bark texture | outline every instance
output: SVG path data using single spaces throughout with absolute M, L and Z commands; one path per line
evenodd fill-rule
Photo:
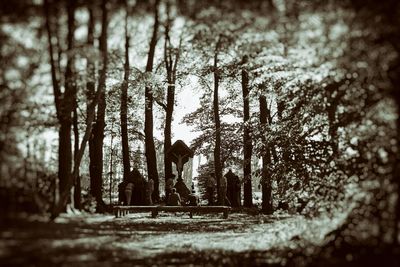
M 273 214 L 272 199 L 272 182 L 270 174 L 268 171 L 268 168 L 271 162 L 270 148 L 268 146 L 264 137 L 264 133 L 261 133 L 262 135 L 263 148 L 262 159 L 262 211 L 267 214 Z M 260 123 L 262 127 L 267 125 L 268 121 L 268 115 L 269 111 L 268 109 L 266 97 L 262 95 L 259 96 L 260 116 Z
M 98 89 L 100 93 L 97 110 L 97 114 L 95 122 L 93 126 L 92 133 L 89 143 L 89 150 L 90 164 L 89 168 L 90 174 L 90 192 L 97 202 L 97 210 L 101 211 L 104 205 L 102 196 L 103 174 L 103 146 L 105 122 L 105 111 L 106 107 L 105 94 L 105 90 L 106 76 L 108 61 L 107 36 L 108 20 L 107 1 L 103 0 L 101 4 L 102 16 L 102 29 L 100 39 L 100 49 L 102 61 L 102 67 L 100 71 Z
M 252 146 L 252 141 L 250 133 L 250 127 L 249 123 L 250 117 L 249 92 L 250 92 L 249 85 L 249 79 L 247 69 L 246 71 L 245 66 L 242 70 L 242 84 L 243 106 L 243 116 L 244 128 L 243 133 L 244 155 L 243 169 L 244 177 L 244 207 L 251 207 L 253 203 L 252 202 L 252 185 L 251 168 Z M 248 60 L 247 56 L 243 56 L 243 64 L 246 64 Z
M 218 204 L 224 205 L 225 197 L 221 193 L 222 166 L 221 165 L 221 127 L 219 111 L 219 86 L 220 76 L 218 70 L 218 56 L 221 44 L 221 36 L 220 36 L 215 48 L 214 57 L 214 81 L 213 104 L 214 119 L 215 129 L 215 135 L 214 156 L 214 160 L 215 176 L 217 184 L 217 192 Z
M 130 172 L 130 154 L 129 147 L 127 114 L 128 106 L 128 90 L 130 70 L 129 57 L 129 44 L 128 21 L 128 12 L 125 19 L 125 54 L 124 75 L 124 79 L 121 86 L 120 112 L 121 130 L 122 153 L 123 159 L 123 168 L 124 172 L 123 176 L 123 180 L 126 181 Z
M 153 131 L 153 100 L 152 88 L 146 85 L 145 90 L 145 152 L 148 174 L 149 179 L 153 179 L 154 183 L 154 189 L 153 193 L 152 198 L 154 202 L 159 202 L 159 178 L 157 170 L 157 162 Z M 159 0 L 157 0 L 155 4 L 154 11 L 154 20 L 153 33 L 151 38 L 146 67 L 146 72 L 151 73 L 153 69 L 154 55 L 157 42 L 157 38 L 159 25 L 159 21 L 158 10 Z

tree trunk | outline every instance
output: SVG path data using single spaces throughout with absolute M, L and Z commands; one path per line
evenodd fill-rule
M 71 113 L 72 113 L 76 95 L 76 87 L 73 75 L 73 55 L 70 54 L 74 46 L 75 18 L 75 1 L 69 1 L 67 4 L 68 30 L 67 37 L 67 64 L 65 74 L 65 91 L 62 95 L 58 95 L 58 100 L 55 102 L 59 104 L 57 110 L 58 119 L 60 124 L 59 135 L 59 171 L 58 175 L 59 179 L 59 193 L 69 196 L 70 194 L 68 186 L 72 179 L 71 175 L 72 161 L 71 135 L 72 121 Z M 66 205 L 63 205 L 62 209 L 65 210 Z
M 128 133 L 127 120 L 127 110 L 129 77 L 130 70 L 129 59 L 129 46 L 128 23 L 128 13 L 126 10 L 125 27 L 125 54 L 124 75 L 124 79 L 121 88 L 120 116 L 121 124 L 121 138 L 122 146 L 123 166 L 124 172 L 123 179 L 125 182 L 128 178 L 130 171 L 130 165 Z
M 400 236 L 400 163 L 399 165 L 400 159 L 400 106 L 400 59 L 396 59 L 398 60 L 392 64 L 390 71 L 390 77 L 392 85 L 393 95 L 396 102 L 397 108 L 396 130 L 397 132 L 396 140 L 397 152 L 395 155 L 393 170 L 393 183 L 395 184 L 397 191 L 397 202 L 395 205 L 395 218 L 394 225 L 393 240 L 394 244 L 399 245 L 400 243 L 399 234 Z M 394 39 L 395 46 L 397 51 L 400 55 L 400 48 L 399 44 L 400 36 L 400 32 L 398 32 Z
M 101 5 L 102 13 L 102 32 L 100 38 L 100 48 L 103 64 L 99 79 L 99 84 L 100 96 L 97 109 L 97 118 L 92 130 L 92 134 L 90 142 L 90 154 L 89 152 L 90 160 L 90 191 L 97 201 L 97 211 L 102 211 L 104 204 L 102 197 L 103 173 L 103 146 L 105 122 L 105 111 L 106 107 L 105 96 L 105 90 L 106 74 L 108 61 L 107 38 L 107 32 L 108 22 L 106 5 L 107 1 L 103 0 Z
M 112 192 L 113 174 L 113 157 L 114 153 L 113 142 L 114 136 L 115 135 L 111 134 L 110 147 L 110 161 L 109 166 L 110 164 L 109 171 L 109 205 L 112 205 Z
M 395 222 L 394 239 L 394 243 L 398 245 L 400 244 L 400 238 L 399 240 L 400 230 L 400 163 L 399 165 L 400 159 L 400 153 L 398 152 L 397 153 L 397 157 L 395 161 L 396 162 L 394 168 L 394 181 L 397 188 L 397 199 L 395 215 Z M 397 135 L 397 151 L 399 151 L 400 151 L 400 89 L 399 91 L 400 82 L 398 78 L 397 81 L 394 85 L 397 85 L 394 90 L 396 90 L 395 94 L 395 98 L 397 106 L 397 110 L 398 116 L 396 121 Z M 398 67 L 398 70 L 400 70 L 400 67 Z M 400 72 L 400 71 L 399 71 L 398 76 Z
M 166 115 L 164 133 L 164 165 L 165 183 L 172 175 L 172 161 L 167 153 L 170 148 L 172 143 L 171 138 L 171 128 L 173 116 L 175 97 L 176 75 L 177 67 L 180 55 L 180 51 L 182 38 L 180 40 L 178 51 L 173 62 L 172 53 L 169 33 L 171 25 L 170 10 L 170 4 L 168 1 L 166 10 L 167 16 L 167 22 L 165 26 L 164 54 L 164 61 L 167 74 L 168 87 L 167 92 L 167 102 L 165 107 Z
M 217 43 L 214 57 L 214 81 L 213 104 L 214 115 L 215 131 L 215 136 L 214 157 L 214 161 L 215 173 L 217 184 L 217 192 L 218 204 L 224 205 L 225 197 L 221 193 L 221 181 L 222 177 L 221 156 L 221 130 L 219 111 L 219 79 L 220 79 L 218 71 L 218 56 L 220 45 L 220 37 Z
M 78 122 L 77 103 L 75 105 L 73 116 L 73 122 L 74 142 L 74 161 L 75 161 L 78 154 L 79 148 L 79 133 Z M 79 210 L 81 209 L 81 183 L 79 171 L 78 172 L 76 178 L 74 182 L 74 207 Z
M 47 0 L 44 0 L 44 11 L 46 19 L 45 24 L 48 40 L 52 82 L 53 86 L 54 98 L 58 121 L 60 125 L 59 132 L 59 144 L 58 167 L 59 190 L 59 194 L 65 196 L 65 201 L 57 203 L 53 208 L 60 210 L 59 212 L 65 211 L 66 205 L 66 200 L 69 199 L 70 193 L 68 185 L 72 182 L 71 170 L 72 164 L 71 132 L 72 124 L 72 119 L 71 114 L 73 110 L 73 104 L 75 100 L 76 91 L 76 87 L 73 75 L 73 56 L 70 52 L 72 51 L 74 44 L 75 20 L 75 6 L 76 2 L 71 0 L 67 2 L 67 21 L 68 25 L 67 40 L 67 64 L 64 77 L 65 83 L 65 90 L 63 94 L 60 89 L 60 81 L 57 76 L 61 74 L 56 62 L 52 38 L 53 38 L 51 27 L 50 6 Z
M 159 202 L 159 181 L 157 169 L 157 163 L 153 132 L 153 97 L 150 86 L 146 86 L 145 89 L 145 152 L 147 164 L 148 175 L 149 179 L 153 179 L 154 183 L 154 189 L 152 197 L 154 202 Z M 155 19 L 153 30 L 152 38 L 151 38 L 146 68 L 146 72 L 152 72 L 153 66 L 155 48 L 157 43 L 157 35 L 159 24 L 158 12 L 158 8 L 159 0 L 157 0 L 154 7 L 155 11 L 154 17 Z
M 164 160 L 165 180 L 166 180 L 172 176 L 172 162 L 170 158 L 167 153 L 167 152 L 171 146 L 172 143 L 171 138 L 171 131 L 172 121 L 174 106 L 174 102 L 175 86 L 168 86 L 167 98 L 166 113 L 166 117 L 164 133 Z
M 65 190 L 60 194 L 58 203 L 56 203 L 53 210 L 51 215 L 51 219 L 55 219 L 65 209 L 67 202 L 69 198 L 70 190 L 73 185 L 72 181 L 76 179 L 77 175 L 79 172 L 80 163 L 82 159 L 87 143 L 91 137 L 92 129 L 92 124 L 95 120 L 96 106 L 98 105 L 101 96 L 105 88 L 99 85 L 98 89 L 93 97 L 93 101 L 89 102 L 87 109 L 87 113 L 86 128 L 81 142 L 80 147 L 74 159 L 74 164 L 73 171 L 69 175 L 72 179 L 68 179 L 65 185 Z M 51 69 L 52 79 L 58 118 L 61 121 L 62 116 L 60 116 L 60 109 L 59 107 L 61 100 L 59 99 L 61 95 L 56 75 L 55 68 L 54 60 L 52 52 L 52 47 L 50 30 L 49 23 L 49 13 L 48 4 L 46 0 L 44 3 L 46 18 L 46 27 L 48 32 L 49 42 L 49 46 Z M 105 79 L 106 70 L 104 67 L 100 75 Z M 71 129 L 69 129 L 69 142 L 71 145 L 70 134 Z M 103 1 L 103 5 L 105 6 L 105 1 Z M 64 130 L 63 132 L 68 132 Z M 69 150 L 71 147 L 69 145 Z M 71 152 L 70 155 L 72 157 Z
M 67 118 L 60 121 L 59 136 L 59 157 L 58 164 L 59 192 L 60 196 L 63 192 L 67 192 L 67 188 L 68 180 L 71 179 L 72 158 L 71 139 L 71 121 Z M 62 207 L 62 211 L 65 211 L 66 206 Z
M 244 207 L 250 207 L 253 205 L 252 200 L 252 187 L 251 168 L 252 146 L 252 142 L 250 134 L 250 129 L 249 122 L 250 118 L 249 95 L 250 90 L 249 89 L 249 81 L 247 69 L 243 68 L 242 73 L 242 87 L 243 101 L 244 105 L 243 106 L 244 130 L 243 134 L 244 154 L 243 170 L 244 176 Z M 244 64 L 247 63 L 247 56 L 244 56 L 243 61 Z
M 272 180 L 268 171 L 268 168 L 271 163 L 270 149 L 267 145 L 263 132 L 262 135 L 263 148 L 262 159 L 262 211 L 267 214 L 273 214 L 272 199 Z M 259 96 L 260 116 L 260 122 L 261 126 L 266 126 L 268 121 L 268 109 L 267 104 L 266 97 L 262 95 Z
M 87 75 L 88 77 L 86 83 L 86 94 L 87 98 L 86 109 L 86 115 L 88 119 L 90 115 L 90 108 L 91 104 L 95 97 L 95 66 L 92 57 L 88 56 L 87 59 Z M 94 28 L 95 22 L 93 13 L 94 13 L 92 5 L 89 5 L 88 9 L 89 17 L 88 26 L 87 45 L 94 49 Z M 89 140 L 89 161 L 90 181 L 92 184 L 92 164 L 90 163 L 94 153 L 92 137 L 93 136 L 91 132 Z M 92 124 L 93 122 L 87 119 L 86 123 Z M 86 127 L 90 127 L 87 124 Z
M 85 59 L 87 59 L 87 75 L 88 77 L 86 83 L 86 90 L 87 101 L 86 110 L 86 114 L 88 117 L 90 112 L 90 108 L 89 108 L 91 103 L 94 99 L 95 89 L 95 68 L 94 63 L 92 57 L 89 56 Z M 88 29 L 87 44 L 89 47 L 94 48 L 94 34 L 93 36 L 95 20 L 94 22 L 93 8 L 90 4 L 88 10 L 89 14 Z

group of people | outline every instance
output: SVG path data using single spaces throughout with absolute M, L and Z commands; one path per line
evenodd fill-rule
M 119 203 L 126 205 L 153 205 L 154 182 L 151 178 L 147 182 L 137 169 L 133 169 L 125 181 L 119 184 Z M 183 205 L 194 206 L 198 206 L 199 200 L 195 192 L 192 184 L 192 191 L 187 187 L 180 177 L 174 185 L 174 175 L 167 179 L 165 184 L 166 194 L 165 201 L 168 206 L 179 206 Z M 234 207 L 239 207 L 241 204 L 241 182 L 238 176 L 233 173 L 230 168 L 228 172 L 221 178 L 221 194 L 224 198 L 224 204 Z M 215 177 L 215 173 L 211 172 L 206 182 L 206 197 L 210 206 L 216 204 L 215 198 L 217 185 Z
M 140 173 L 137 169 L 133 169 L 129 175 L 126 180 L 119 184 L 118 188 L 119 192 L 119 203 L 126 205 L 153 205 L 153 201 L 154 183 L 153 179 L 146 180 Z M 193 206 L 197 206 L 199 201 L 195 193 L 194 188 L 192 188 L 192 191 L 188 189 L 182 179 L 178 179 L 174 186 L 174 180 L 173 182 L 174 174 L 172 178 L 167 179 L 165 186 L 166 186 L 166 204 L 172 206 L 188 205 Z
M 167 206 L 183 206 L 181 205 L 190 206 L 197 206 L 199 202 L 199 200 L 194 190 L 189 194 L 187 198 L 181 198 L 180 194 L 178 193 L 176 188 L 172 188 L 172 190 L 170 194 L 167 198 Z
M 175 177 L 173 174 L 173 176 L 166 180 L 166 204 L 170 206 L 179 206 L 183 205 L 192 206 L 197 206 L 199 202 L 197 195 L 195 193 L 193 186 L 192 187 L 192 191 L 189 190 L 181 178 L 178 179 L 175 185 L 173 183 L 173 178 Z
M 134 168 L 127 177 L 128 178 L 118 185 L 118 189 L 119 195 L 118 194 L 119 203 L 126 205 L 153 205 L 153 197 L 152 197 L 154 189 L 154 183 L 153 179 L 146 180 L 136 168 Z
M 224 199 L 224 204 L 234 207 L 239 207 L 241 204 L 241 182 L 238 176 L 233 173 L 230 168 L 228 172 L 223 176 L 220 182 L 220 188 L 221 192 L 220 192 Z M 215 197 L 217 185 L 214 172 L 211 172 L 206 182 L 206 196 L 208 201 L 208 205 L 215 205 L 216 201 L 215 202 Z

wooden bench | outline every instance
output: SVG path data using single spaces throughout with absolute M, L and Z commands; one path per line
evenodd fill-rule
M 152 212 L 152 214 L 156 211 L 157 207 L 158 206 L 114 206 L 113 208 L 115 216 L 116 218 L 121 217 L 126 215 L 132 212 Z
M 189 212 L 190 218 L 194 217 L 193 216 L 193 213 L 223 213 L 223 218 L 228 218 L 228 214 L 230 210 L 230 207 L 226 206 L 158 206 L 155 213 L 156 214 L 152 213 L 152 217 L 156 217 L 160 211 L 167 212 Z
M 114 206 L 114 211 L 117 218 L 125 215 L 131 212 L 150 212 L 153 218 L 157 217 L 159 212 L 189 212 L 190 218 L 192 218 L 194 213 L 223 213 L 223 218 L 228 218 L 228 215 L 231 208 L 227 206 Z

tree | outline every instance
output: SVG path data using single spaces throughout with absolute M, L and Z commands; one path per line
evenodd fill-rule
M 165 27 L 164 36 L 164 60 L 167 77 L 168 86 L 167 93 L 167 101 L 164 107 L 166 114 L 165 120 L 164 137 L 164 165 L 165 181 L 171 177 L 172 177 L 172 162 L 170 158 L 168 153 L 167 153 L 171 146 L 171 130 L 175 100 L 175 92 L 177 77 L 177 69 L 180 56 L 181 53 L 182 37 L 180 38 L 179 45 L 175 52 L 171 42 L 170 33 L 172 24 L 172 20 L 170 16 L 170 4 L 171 3 L 167 2 L 167 19 Z
M 58 121 L 60 125 L 59 132 L 59 161 L 58 166 L 59 188 L 60 194 L 69 194 L 68 184 L 71 183 L 72 160 L 71 137 L 72 117 L 71 117 L 74 107 L 76 91 L 76 85 L 74 81 L 73 71 L 74 59 L 72 53 L 74 46 L 75 16 L 76 1 L 68 1 L 67 6 L 68 23 L 67 42 L 67 52 L 68 57 L 65 74 L 64 73 L 65 87 L 64 93 L 61 91 L 60 78 L 61 72 L 57 67 L 54 57 L 54 48 L 52 40 L 53 36 L 53 32 L 51 28 L 50 8 L 51 8 L 49 1 L 47 0 L 44 3 L 44 7 L 46 19 L 46 27 L 49 45 L 48 47 L 50 59 L 51 72 L 53 87 L 55 104 L 56 108 Z
M 96 80 L 95 73 L 95 66 L 93 58 L 89 55 L 87 58 L 86 72 L 87 70 L 86 93 L 86 117 L 88 118 L 90 115 L 90 108 L 91 104 L 95 99 L 95 78 Z M 89 49 L 94 50 L 94 33 L 95 23 L 93 3 L 90 2 L 87 9 L 89 16 L 87 28 L 87 45 Z M 78 192 L 75 195 L 80 193 L 80 185 L 78 186 L 78 182 L 80 184 L 80 180 L 78 177 L 77 186 L 75 187 L 79 187 L 79 190 L 76 188 Z M 80 202 L 77 198 L 76 202 Z M 89 164 L 90 166 L 90 161 Z
M 195 127 L 194 130 L 200 133 L 198 137 L 194 138 L 191 144 L 191 148 L 196 152 L 196 154 L 209 156 L 214 146 L 215 128 L 213 118 L 213 111 L 212 106 L 213 104 L 211 100 L 212 96 L 211 93 L 205 93 L 201 98 L 199 108 L 193 112 L 186 115 L 182 121 L 187 124 Z M 227 122 L 223 121 L 220 128 L 221 136 L 221 165 L 223 169 L 228 165 L 238 165 L 242 164 L 243 138 L 240 137 L 242 130 L 242 123 L 238 122 Z M 221 117 L 234 115 L 240 117 L 242 112 L 236 107 L 237 103 L 225 98 L 219 101 L 221 108 L 219 113 Z
M 270 166 L 271 162 L 270 148 L 267 146 L 265 138 L 262 137 L 263 148 L 262 149 L 262 176 L 261 180 L 262 190 L 262 211 L 268 214 L 273 214 L 272 195 L 272 180 L 269 171 Z M 269 109 L 268 109 L 266 96 L 260 94 L 259 99 L 259 105 L 260 113 L 259 111 L 260 123 L 260 127 L 265 129 L 268 122 L 269 113 Z
M 102 210 L 104 203 L 102 198 L 103 166 L 103 146 L 105 122 L 105 114 L 106 104 L 105 97 L 106 79 L 108 60 L 108 52 L 107 41 L 108 35 L 107 31 L 108 25 L 108 20 L 107 1 L 103 0 L 101 4 L 102 16 L 101 28 L 102 27 L 99 43 L 102 61 L 102 68 L 100 72 L 98 86 L 101 93 L 97 109 L 96 119 L 93 128 L 91 137 L 89 141 L 90 168 L 90 191 L 97 201 L 97 210 Z
M 154 183 L 153 201 L 158 203 L 159 199 L 159 179 L 157 169 L 156 151 L 155 150 L 153 131 L 153 95 L 152 88 L 148 85 L 146 85 L 145 90 L 145 152 L 147 164 L 148 175 L 149 179 L 153 179 Z M 152 36 L 150 42 L 148 55 L 146 67 L 146 73 L 151 73 L 153 69 L 154 56 L 156 47 L 157 41 L 159 22 L 158 8 L 159 4 L 159 0 L 156 0 L 154 7 L 154 23 Z
M 225 198 L 221 194 L 221 184 L 222 174 L 220 149 L 221 145 L 221 127 L 219 111 L 219 83 L 220 77 L 218 71 L 218 57 L 221 44 L 221 36 L 219 36 L 216 45 L 215 44 L 213 67 L 214 80 L 213 101 L 214 122 L 215 128 L 215 138 L 214 153 L 213 151 L 214 157 L 214 161 L 215 173 L 217 184 L 217 189 L 218 203 L 223 205 Z
M 243 119 L 244 127 L 243 131 L 244 157 L 243 162 L 244 184 L 244 206 L 248 207 L 252 207 L 252 188 L 251 169 L 252 147 L 252 141 L 250 133 L 250 129 L 249 121 L 250 117 L 249 96 L 250 91 L 249 84 L 249 79 L 247 71 L 244 66 L 242 70 L 242 83 L 243 107 Z M 243 58 L 243 63 L 246 64 L 248 59 L 246 55 Z
M 128 31 L 128 5 L 125 0 L 126 15 L 125 20 L 125 57 L 124 72 L 124 76 L 123 81 L 121 87 L 120 110 L 121 131 L 122 147 L 123 162 L 124 172 L 124 181 L 126 181 L 130 172 L 130 154 L 129 150 L 128 127 L 128 121 L 127 117 L 128 105 L 128 90 L 130 70 L 129 61 L 129 39 L 130 39 Z
M 77 158 L 79 149 L 79 136 L 78 115 L 77 105 L 78 105 L 76 98 L 75 101 L 73 113 L 73 123 L 74 143 L 74 162 Z M 74 195 L 73 193 L 74 201 L 73 201 L 75 209 L 80 209 L 81 207 L 81 184 L 79 170 L 74 181 Z
M 199 29 L 195 31 L 193 39 L 196 48 L 198 48 L 204 58 L 205 62 L 212 62 L 212 64 L 204 66 L 200 73 L 201 76 L 212 74 L 213 80 L 213 89 L 209 88 L 213 93 L 212 106 L 215 131 L 213 153 L 214 157 L 215 173 L 217 184 L 218 204 L 224 204 L 224 197 L 220 193 L 221 189 L 220 184 L 222 177 L 221 150 L 221 121 L 219 107 L 219 102 L 220 86 L 224 72 L 224 64 L 230 59 L 230 55 L 226 56 L 228 50 L 231 46 L 235 37 L 236 37 L 235 33 L 239 32 L 244 26 L 243 24 L 236 28 L 236 22 L 232 13 L 224 12 L 226 6 L 220 3 L 212 3 L 213 5 L 209 12 L 201 16 L 196 17 L 199 25 Z M 234 20 L 229 22 L 227 18 Z M 223 16 L 223 20 L 219 19 Z M 222 53 L 224 57 L 221 56 Z

